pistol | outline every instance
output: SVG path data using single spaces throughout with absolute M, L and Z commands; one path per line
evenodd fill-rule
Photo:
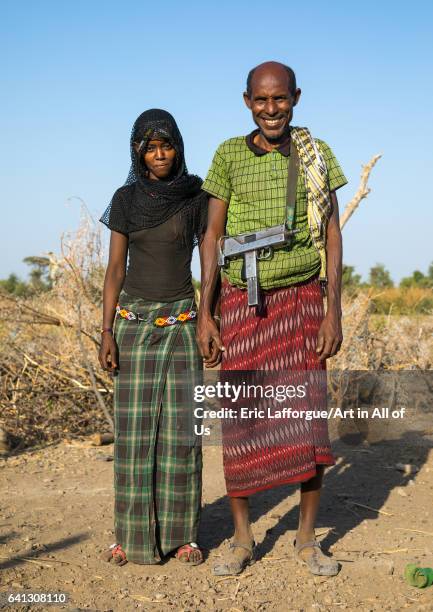
M 291 244 L 292 236 L 300 230 L 294 229 L 288 230 L 285 223 L 265 229 L 243 233 L 233 236 L 222 236 L 218 243 L 218 265 L 225 268 L 230 260 L 243 256 L 244 262 L 243 268 L 248 291 L 248 305 L 260 307 L 260 290 L 257 265 L 257 260 L 269 260 L 273 258 L 275 248 L 287 247 Z

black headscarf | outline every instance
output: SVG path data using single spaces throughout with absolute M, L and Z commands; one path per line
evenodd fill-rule
M 185 161 L 183 140 L 175 120 L 170 113 L 159 109 L 151 109 L 142 113 L 135 122 L 132 129 L 130 141 L 131 166 L 125 184 L 115 192 L 111 201 L 100 220 L 111 229 L 126 234 L 135 231 L 160 225 L 180 211 L 185 218 L 186 232 L 193 245 L 197 244 L 205 230 L 207 213 L 207 195 L 201 190 L 202 180 L 197 176 L 188 173 Z M 143 157 L 148 141 L 157 138 L 163 138 L 170 142 L 176 152 L 174 169 L 169 181 L 149 179 Z M 134 143 L 138 144 L 140 152 L 136 152 Z

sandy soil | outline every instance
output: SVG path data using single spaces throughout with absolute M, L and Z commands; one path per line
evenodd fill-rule
M 407 586 L 402 576 L 405 563 L 416 561 L 425 566 L 433 566 L 433 469 L 432 436 L 413 429 L 373 444 L 333 442 L 338 464 L 327 472 L 317 532 L 323 545 L 341 564 L 341 572 L 336 578 L 314 578 L 292 559 L 292 543 L 297 521 L 298 493 L 296 487 L 283 487 L 256 496 L 251 504 L 255 535 L 259 545 L 259 561 L 239 577 L 219 578 L 211 575 L 211 565 L 223 553 L 232 532 L 221 464 L 220 447 L 205 447 L 203 516 L 200 542 L 208 551 L 206 564 L 188 569 L 172 558 L 160 566 L 141 566 L 130 564 L 118 569 L 99 559 L 100 551 L 113 542 L 112 446 L 95 448 L 86 441 L 60 444 L 0 460 L 0 591 L 46 591 L 67 592 L 71 599 L 63 609 L 109 611 L 149 610 L 314 611 L 359 610 L 433 610 L 433 587 L 421 591 Z M 13 605 L 14 610 L 46 610 L 46 606 Z M 413 473 L 397 470 L 396 462 L 413 465 Z

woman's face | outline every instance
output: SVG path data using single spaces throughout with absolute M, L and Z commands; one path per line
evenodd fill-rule
M 153 180 L 163 180 L 168 178 L 172 174 L 174 167 L 176 155 L 176 152 L 170 142 L 164 139 L 150 139 L 142 153 L 143 159 L 149 174 L 149 178 Z

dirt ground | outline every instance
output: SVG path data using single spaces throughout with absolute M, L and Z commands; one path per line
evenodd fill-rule
M 296 487 L 283 487 L 255 496 L 252 501 L 253 528 L 259 547 L 259 561 L 238 577 L 212 577 L 211 566 L 224 551 L 232 532 L 221 464 L 221 448 L 214 446 L 205 447 L 203 510 L 200 543 L 208 550 L 206 562 L 199 567 L 187 568 L 172 558 L 160 566 L 141 566 L 129 564 L 119 569 L 99 559 L 100 552 L 113 542 L 112 446 L 94 448 L 86 441 L 67 442 L 0 460 L 0 591 L 67 592 L 70 600 L 62 609 L 124 612 L 137 609 L 148 610 L 317 611 L 360 610 L 433 610 L 433 587 L 419 590 L 404 584 L 403 571 L 406 562 L 418 562 L 423 566 L 433 566 L 433 438 L 429 431 L 416 428 L 370 444 L 360 439 L 347 444 L 334 433 L 332 437 L 338 464 L 327 471 L 317 532 L 322 544 L 341 564 L 339 576 L 332 578 L 314 578 L 303 568 L 296 565 L 292 556 L 292 541 L 296 529 L 298 493 Z M 14 605 L 9 610 L 46 610 L 47 606 Z M 396 462 L 412 466 L 397 469 Z

